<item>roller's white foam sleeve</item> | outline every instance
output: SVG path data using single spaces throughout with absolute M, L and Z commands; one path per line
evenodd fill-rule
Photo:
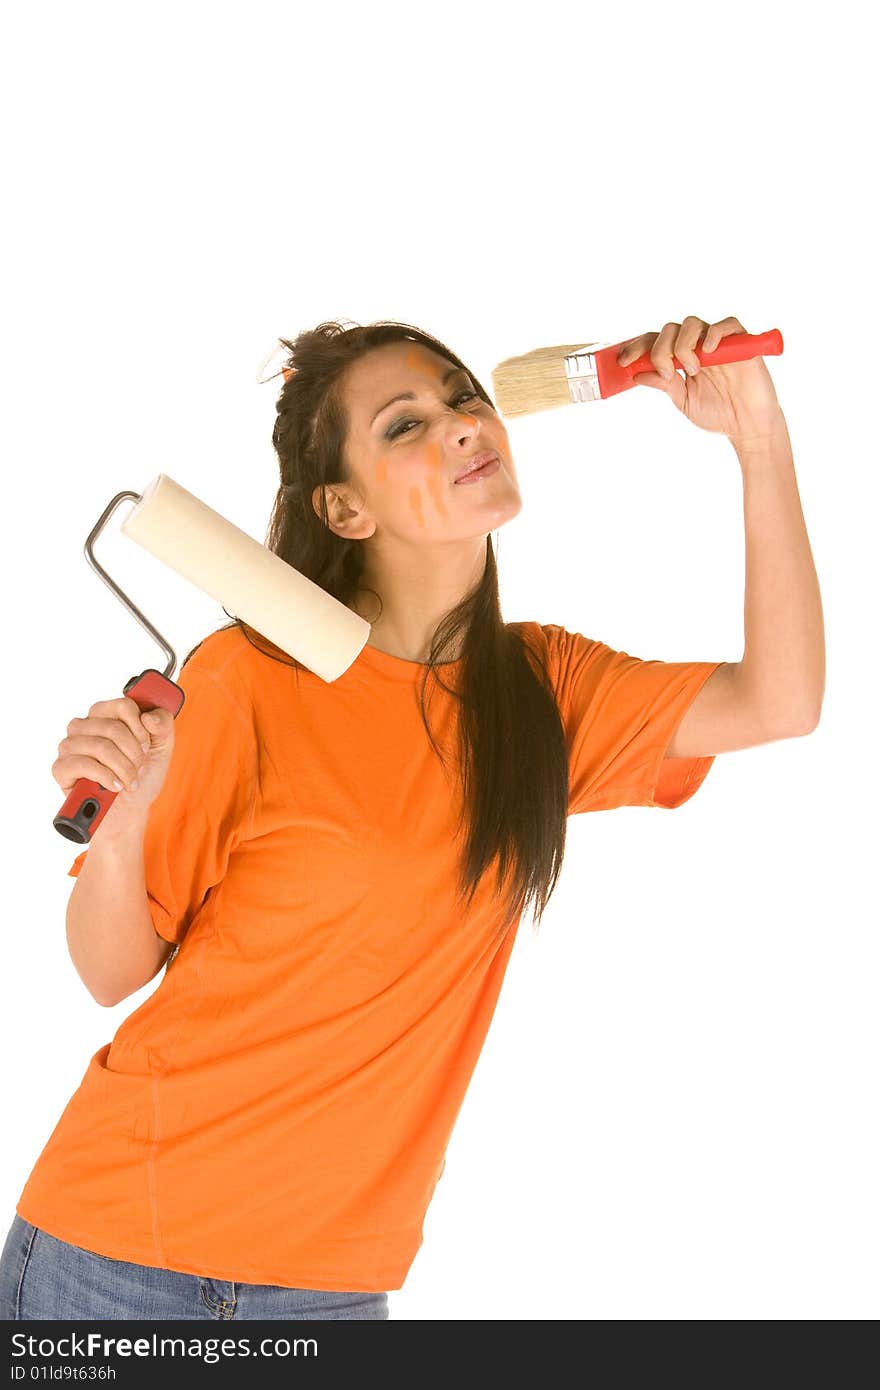
M 333 682 L 349 668 L 367 642 L 371 625 L 263 545 L 223 517 L 168 476 L 160 473 L 147 487 L 120 527 L 123 533 L 204 592 L 325 681 Z

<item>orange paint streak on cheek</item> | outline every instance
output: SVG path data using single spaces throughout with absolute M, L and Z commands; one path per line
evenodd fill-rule
M 378 461 L 376 467 L 375 476 L 377 483 L 386 483 L 388 476 L 388 461 L 387 456 L 382 456 Z
M 429 493 L 433 500 L 438 513 L 443 520 L 447 519 L 448 513 L 443 500 L 443 486 L 441 478 L 436 474 L 429 478 L 426 486 Z
M 448 519 L 448 513 L 443 500 L 444 482 L 442 475 L 442 452 L 439 443 L 431 442 L 426 449 L 428 467 L 431 471 L 426 483 L 426 487 L 438 513 L 443 520 Z
M 427 445 L 426 454 L 428 467 L 431 472 L 426 484 L 427 490 L 440 517 L 445 521 L 448 517 L 448 512 L 444 502 L 444 490 L 442 472 L 442 451 L 438 442 Z M 441 379 L 446 369 L 445 364 L 436 362 L 419 347 L 415 347 L 407 354 L 406 363 L 409 369 L 417 372 L 422 371 L 436 381 Z M 418 524 L 424 528 L 425 524 L 421 493 L 418 488 L 411 488 L 409 494 L 409 503 Z M 474 426 L 476 422 L 472 416 L 465 416 Z M 387 475 L 387 466 L 382 476 L 382 481 Z

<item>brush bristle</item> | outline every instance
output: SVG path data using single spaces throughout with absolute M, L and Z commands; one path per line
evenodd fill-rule
M 493 369 L 492 378 L 495 397 L 500 413 L 505 417 L 514 417 L 560 407 L 572 403 L 564 360 L 565 356 L 596 344 L 580 343 L 543 347 L 523 355 L 505 359 Z

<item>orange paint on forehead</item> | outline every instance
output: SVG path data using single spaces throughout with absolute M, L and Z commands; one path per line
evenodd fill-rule
M 444 365 L 433 360 L 422 347 L 416 347 L 407 352 L 406 366 L 415 371 L 423 370 L 435 378 L 441 377 L 445 370 Z

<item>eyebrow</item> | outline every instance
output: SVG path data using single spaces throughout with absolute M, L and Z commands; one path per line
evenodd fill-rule
M 414 400 L 417 398 L 415 392 L 410 391 L 403 393 L 391 399 L 376 412 L 371 422 L 371 426 L 382 412 L 397 401 L 405 399 Z M 446 384 L 453 376 L 462 375 L 469 375 L 463 368 L 453 367 L 442 378 L 442 384 Z

